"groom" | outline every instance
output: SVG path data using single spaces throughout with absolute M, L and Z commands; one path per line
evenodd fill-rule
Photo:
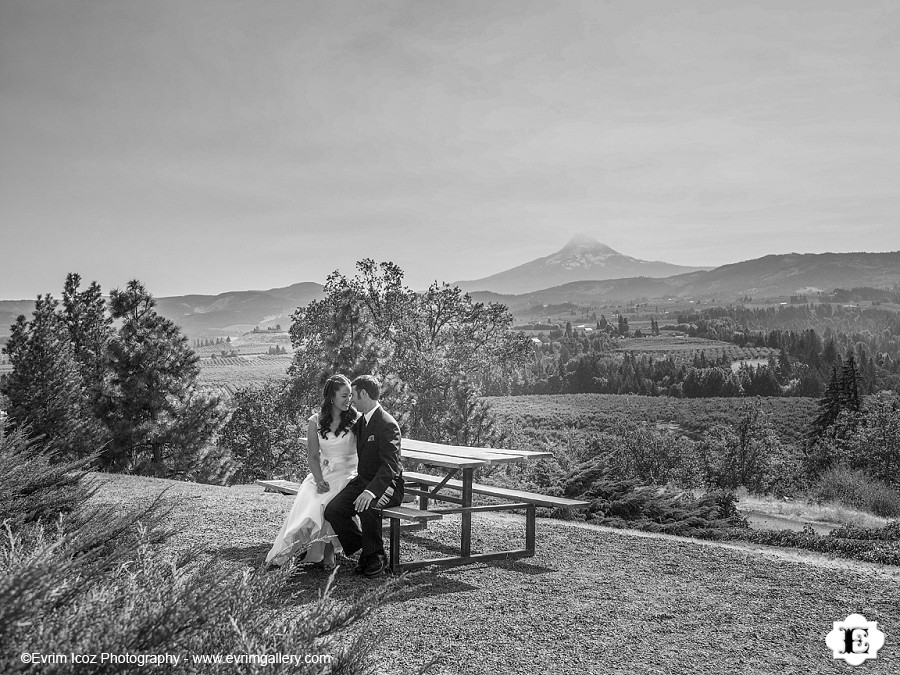
M 329 502 L 325 509 L 325 518 L 332 526 L 346 555 L 351 555 L 362 548 L 355 572 L 371 578 L 382 574 L 387 566 L 382 537 L 382 517 L 379 509 L 401 504 L 404 491 L 401 462 L 401 434 L 397 421 L 379 405 L 380 386 L 377 380 L 368 374 L 356 378 L 352 383 L 352 401 L 361 415 L 354 428 L 357 440 L 358 470 L 357 476 Z M 358 526 L 352 517 L 358 513 L 362 528 Z

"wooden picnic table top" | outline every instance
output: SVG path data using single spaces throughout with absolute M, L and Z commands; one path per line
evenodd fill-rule
M 496 452 L 493 449 L 461 446 L 455 446 L 404 438 L 401 441 L 401 454 L 406 457 L 410 452 L 417 453 L 426 453 L 434 455 L 481 460 L 487 465 L 523 462 L 529 457 L 512 451 Z
M 550 452 L 524 451 L 478 447 L 458 446 L 417 440 L 404 437 L 401 441 L 401 457 L 439 467 L 457 469 L 465 469 L 509 463 L 515 463 L 552 456 Z M 301 444 L 306 444 L 306 438 L 301 438 Z

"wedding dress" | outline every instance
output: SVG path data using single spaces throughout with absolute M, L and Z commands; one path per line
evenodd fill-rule
M 323 562 L 326 543 L 332 543 L 337 551 L 342 549 L 331 526 L 324 518 L 324 510 L 329 501 L 340 492 L 357 473 L 356 437 L 352 430 L 347 430 L 337 437 L 329 431 L 325 439 L 319 435 L 320 461 L 323 477 L 331 489 L 326 493 L 318 493 L 315 479 L 310 472 L 301 484 L 292 506 L 272 547 L 266 558 L 266 564 L 283 565 L 295 554 L 307 552 L 303 562 Z

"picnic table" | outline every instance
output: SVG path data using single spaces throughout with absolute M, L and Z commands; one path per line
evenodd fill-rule
M 406 494 L 418 498 L 418 507 L 400 506 L 381 510 L 390 523 L 390 553 L 389 564 L 392 571 L 409 570 L 431 565 L 456 565 L 484 561 L 529 557 L 534 555 L 536 546 L 536 507 L 563 508 L 586 508 L 590 502 L 474 483 L 475 469 L 505 464 L 526 462 L 552 456 L 547 452 L 527 451 L 447 445 L 402 438 L 401 455 L 405 465 L 423 464 L 436 473 L 420 473 L 403 469 Z M 459 513 L 461 517 L 459 555 L 406 562 L 400 562 L 400 532 L 404 529 L 424 529 L 429 521 L 441 519 L 443 515 Z M 524 547 L 517 549 L 472 554 L 472 514 L 478 512 L 524 510 L 525 514 Z M 282 480 L 257 481 L 268 490 L 295 495 L 300 484 Z M 474 494 L 500 499 L 498 504 L 473 505 Z M 439 502 L 453 505 L 431 508 L 429 502 Z

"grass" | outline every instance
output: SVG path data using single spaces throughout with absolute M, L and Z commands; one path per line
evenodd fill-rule
M 881 517 L 832 501 L 821 503 L 805 498 L 788 501 L 769 496 L 747 495 L 745 490 L 741 490 L 738 508 L 743 511 L 750 510 L 769 515 L 783 517 L 800 521 L 838 526 L 843 525 L 872 528 L 881 527 L 889 523 L 891 519 Z
M 661 537 L 570 522 L 538 519 L 536 556 L 528 559 L 451 568 L 430 568 L 411 577 L 407 588 L 371 616 L 378 640 L 370 659 L 379 673 L 414 673 L 436 657 L 444 660 L 431 671 L 437 675 L 558 672 L 562 675 L 596 673 L 830 673 L 840 671 L 823 641 L 832 624 L 857 610 L 886 629 L 887 641 L 878 659 L 865 664 L 867 674 L 896 672 L 900 651 L 900 569 L 758 546 L 700 542 L 678 537 Z M 255 486 L 218 487 L 123 475 L 113 476 L 95 497 L 96 501 L 124 506 L 145 502 L 164 487 L 179 502 L 169 521 L 177 531 L 170 544 L 177 549 L 198 551 L 242 571 L 259 567 L 291 503 L 289 497 L 265 492 Z M 419 533 L 404 532 L 402 546 L 404 559 L 450 554 L 459 534 L 459 516 L 450 516 Z M 474 550 L 520 547 L 525 532 L 522 517 L 474 514 Z M 347 602 L 385 581 L 365 581 L 343 566 L 337 571 L 333 597 Z M 328 580 L 324 573 L 299 568 L 291 587 L 303 603 L 314 603 Z

